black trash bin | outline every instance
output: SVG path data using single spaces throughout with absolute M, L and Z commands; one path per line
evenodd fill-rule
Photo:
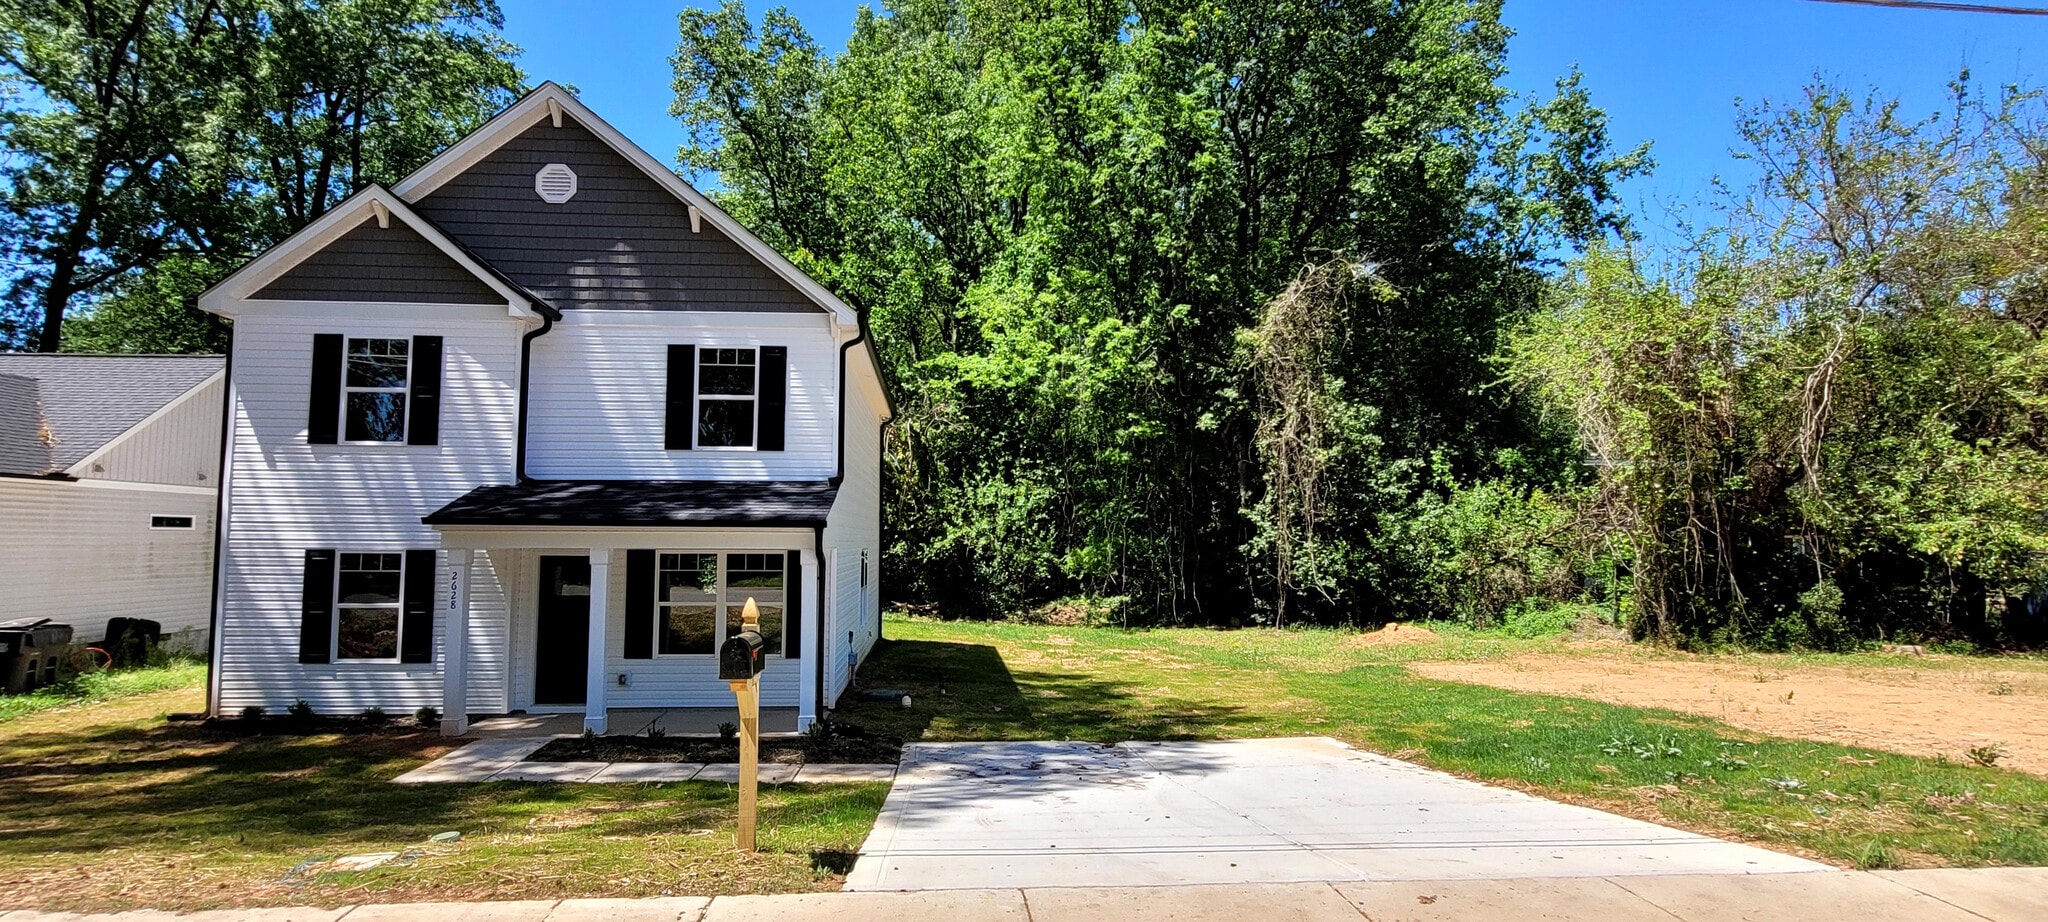
M 108 655 L 114 667 L 128 667 L 146 663 L 151 651 L 160 644 L 162 631 L 160 621 L 123 617 L 109 618 L 105 639 L 97 646 Z
M 69 656 L 73 631 L 70 625 L 54 623 L 48 618 L 0 622 L 0 690 L 9 693 L 22 693 L 57 682 L 60 666 Z

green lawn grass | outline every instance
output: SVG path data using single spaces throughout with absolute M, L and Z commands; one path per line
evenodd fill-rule
M 167 665 L 149 668 L 100 672 L 78 676 L 65 682 L 20 695 L 0 695 L 0 724 L 31 714 L 152 692 L 193 687 L 205 681 L 206 669 L 205 664 L 187 660 L 174 660 Z
M 1563 642 L 1458 634 L 1425 645 L 1363 648 L 1342 643 L 1348 635 L 1329 631 L 1115 630 L 933 621 L 892 617 L 885 625 L 886 640 L 861 671 L 862 686 L 902 688 L 914 697 L 911 709 L 878 702 L 847 702 L 839 718 L 914 740 L 1063 739 L 1102 741 L 1323 735 L 1467 776 L 1687 828 L 1763 843 L 1851 866 L 1873 867 L 2048 863 L 2048 781 L 2024 774 L 1807 741 L 1765 738 L 1698 716 L 1418 678 L 1403 663 L 1559 649 Z
M 387 780 L 448 750 L 436 734 L 395 730 L 363 735 L 239 736 L 164 721 L 163 713 L 201 708 L 203 672 L 187 668 L 152 677 L 133 673 L 129 681 L 173 683 L 163 690 L 20 716 L 0 724 L 0 906 L 105 911 L 133 907 L 181 909 L 288 904 L 783 892 L 834 889 L 887 794 L 885 784 L 763 787 L 759 852 L 744 855 L 732 847 L 736 788 L 708 781 L 657 785 L 569 785 L 518 783 L 394 785 Z M 420 849 L 408 866 L 307 877 L 291 874 L 300 864 L 337 855 Z M 429 844 L 429 836 L 449 830 L 462 832 L 459 843 Z

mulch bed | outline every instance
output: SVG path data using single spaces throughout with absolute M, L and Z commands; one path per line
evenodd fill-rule
M 738 743 L 714 737 L 688 736 L 597 736 L 554 739 L 526 758 L 531 762 L 734 763 L 739 761 Z M 829 735 L 807 735 L 799 739 L 762 741 L 759 753 L 760 762 L 788 764 L 825 763 L 897 763 L 903 742 L 900 738 L 882 736 L 853 725 L 836 725 Z

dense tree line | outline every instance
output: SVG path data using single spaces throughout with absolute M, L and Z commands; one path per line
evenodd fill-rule
M 681 12 L 672 110 L 689 132 L 677 164 L 751 227 L 868 316 L 902 405 L 885 453 L 888 591 L 954 615 L 1000 615 L 1074 595 L 1108 600 L 1130 622 L 1362 622 L 1435 617 L 1535 631 L 1606 611 L 1642 638 L 1832 648 L 1876 638 L 2042 644 L 2048 569 L 2048 135 L 2040 96 L 1957 83 L 1950 107 L 1929 119 L 1820 85 L 1797 101 L 1748 108 L 1740 124 L 1756 184 L 1719 193 L 1706 226 L 1656 250 L 1630 235 L 1615 184 L 1650 167 L 1646 147 L 1618 148 L 1574 74 L 1541 99 L 1502 88 L 1507 40 L 1498 0 L 1326 3 L 1302 0 L 900 0 L 861 13 L 845 50 L 821 49 L 784 10 L 750 19 L 738 3 Z M 0 334 L 12 347 L 172 351 L 219 348 L 223 331 L 190 307 L 198 290 L 368 182 L 395 180 L 508 101 L 522 82 L 489 0 L 0 0 L 0 238 L 12 263 Z
M 739 4 L 683 14 L 675 111 L 692 133 L 681 163 L 718 181 L 725 206 L 870 317 L 903 403 L 889 443 L 887 517 L 893 592 L 955 612 L 999 613 L 1068 594 L 1120 597 L 1131 617 L 1162 620 L 1337 619 L 1426 612 L 1436 600 L 1414 550 L 1418 506 L 1461 482 L 1560 465 L 1565 440 L 1546 439 L 1489 362 L 1504 329 L 1537 306 L 1548 257 L 1618 230 L 1613 183 L 1647 164 L 1644 151 L 1611 151 L 1602 116 L 1570 76 L 1547 101 L 1518 100 L 1500 86 L 1507 38 L 1496 2 L 1150 2 L 901 0 L 860 16 L 845 52 L 827 55 L 782 11 L 752 23 Z M 1262 390 L 1261 362 L 1283 338 L 1260 333 L 1261 308 L 1306 265 L 1343 262 L 1339 302 L 1317 315 L 1326 332 L 1300 336 L 1326 409 L 1310 454 L 1320 475 L 1305 509 L 1267 418 L 1287 401 Z
M 219 321 L 197 312 L 192 300 L 215 280 L 370 182 L 396 180 L 511 101 L 524 84 L 494 0 L 0 0 L 0 214 L 0 242 L 8 259 L 8 285 L 0 309 L 0 344 L 45 350 L 220 351 L 226 339 Z

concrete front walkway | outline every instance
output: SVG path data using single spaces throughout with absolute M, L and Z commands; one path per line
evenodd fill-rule
M 477 741 L 393 779 L 398 784 L 505 781 L 577 783 L 661 783 L 696 780 L 738 783 L 738 764 L 729 763 L 589 762 L 530 762 L 524 760 L 555 737 L 545 736 L 494 736 Z M 883 782 L 893 779 L 897 766 L 888 764 L 792 764 L 769 763 L 760 765 L 758 776 L 762 784 L 809 783 Z
M 0 922 L 575 922 L 1165 922 L 1535 922 L 1588 919 L 1603 922 L 1830 922 L 2037 922 L 2048 917 L 2048 869 L 1984 869 L 1887 872 L 1820 872 L 1807 874 L 1279 884 L 1145 888 L 1046 888 L 879 893 L 833 893 L 733 897 L 370 905 L 325 909 L 303 908 L 233 910 L 181 915 L 145 911 L 85 916 L 31 911 L 0 912 Z
M 1190 743 L 966 743 L 909 745 L 892 791 L 845 885 L 855 891 L 1148 886 L 1336 881 L 1417 880 L 1806 872 L 1829 870 L 1811 861 L 1490 786 L 1353 749 L 1327 737 Z

